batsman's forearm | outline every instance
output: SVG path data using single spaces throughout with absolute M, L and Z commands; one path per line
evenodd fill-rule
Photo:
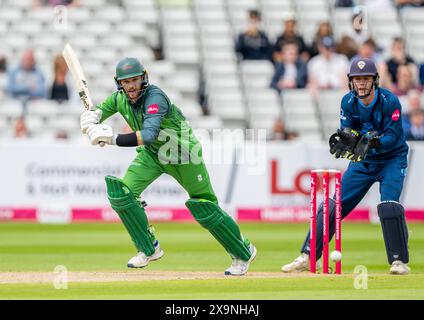
M 117 146 L 126 147 L 134 147 L 138 146 L 143 145 L 143 143 L 140 131 L 136 131 L 128 134 L 118 134 L 116 138 L 116 144 Z

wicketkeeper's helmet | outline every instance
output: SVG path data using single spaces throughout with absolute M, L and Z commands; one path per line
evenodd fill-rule
M 347 74 L 349 81 L 349 88 L 354 94 L 360 98 L 364 98 L 370 95 L 372 91 L 372 87 L 368 94 L 363 96 L 358 96 L 358 94 L 354 87 L 353 83 L 352 78 L 356 76 L 372 76 L 374 80 L 373 81 L 373 85 L 374 89 L 378 88 L 379 84 L 379 75 L 375 63 L 371 59 L 365 58 L 355 58 L 351 64 L 349 73 Z

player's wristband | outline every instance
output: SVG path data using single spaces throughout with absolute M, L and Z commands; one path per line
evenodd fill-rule
M 131 132 L 133 133 L 123 134 L 118 134 L 116 138 L 116 144 L 117 146 L 126 147 L 134 147 L 138 146 L 138 141 L 136 132 Z

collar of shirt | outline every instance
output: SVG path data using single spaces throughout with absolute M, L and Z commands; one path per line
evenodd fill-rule
M 362 103 L 362 102 L 358 97 L 358 102 L 361 107 L 366 108 L 372 108 L 375 104 L 377 100 L 379 94 L 379 90 L 378 87 L 375 91 L 375 95 L 373 100 L 367 107 L 366 105 Z

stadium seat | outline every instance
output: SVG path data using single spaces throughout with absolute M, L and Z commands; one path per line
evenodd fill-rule
M 125 13 L 121 7 L 119 6 L 114 6 L 109 5 L 105 6 L 102 6 L 101 10 L 95 10 L 94 19 L 118 24 L 122 21 L 125 20 Z

